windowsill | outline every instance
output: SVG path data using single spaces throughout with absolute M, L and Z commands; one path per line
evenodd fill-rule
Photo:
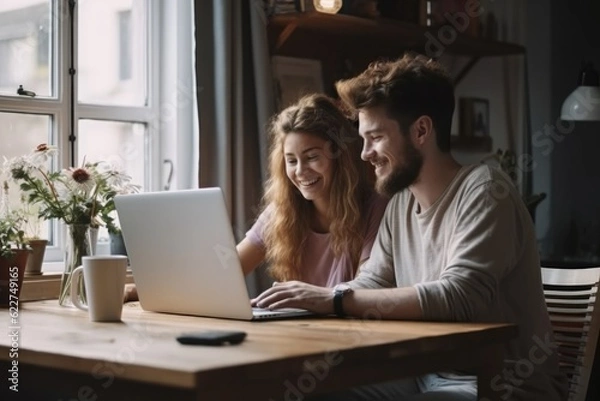
M 46 273 L 55 274 L 61 274 L 64 268 L 64 260 L 53 259 L 52 261 L 44 261 L 42 268 L 42 272 Z M 110 246 L 108 241 L 101 241 L 99 240 L 94 251 L 94 255 L 110 255 Z
M 58 299 L 62 274 L 64 267 L 64 261 L 43 262 L 42 275 L 35 275 L 31 276 L 25 275 L 20 295 L 20 301 L 31 301 L 51 299 Z M 98 242 L 96 250 L 96 254 L 101 255 L 106 255 L 110 254 L 108 242 Z M 133 278 L 129 269 L 126 282 L 133 283 Z
M 64 268 L 64 261 L 55 261 L 53 262 L 44 262 L 42 266 L 42 269 L 43 275 L 50 275 L 61 274 Z M 36 277 L 34 276 L 25 276 L 28 277 Z
M 57 299 L 60 285 L 61 274 L 52 272 L 50 273 L 42 273 L 41 275 L 31 276 L 26 276 L 24 277 L 20 295 L 20 301 L 27 301 L 51 299 Z
M 40 275 L 30 276 L 25 276 L 24 278 L 20 296 L 20 301 L 34 301 L 52 299 L 58 299 L 59 290 L 60 290 L 61 273 L 55 272 L 47 272 Z M 128 270 L 126 279 L 126 283 L 133 283 L 133 277 L 131 271 Z

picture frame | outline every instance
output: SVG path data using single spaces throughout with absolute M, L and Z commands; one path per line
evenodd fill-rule
M 321 62 L 319 60 L 278 56 L 272 56 L 272 63 L 273 74 L 275 82 L 277 102 L 280 110 L 294 103 L 304 95 L 312 93 L 323 93 L 324 91 Z
M 490 152 L 492 149 L 493 141 L 491 135 L 489 100 L 483 98 L 463 97 L 459 98 L 458 107 L 459 131 L 458 135 L 452 135 L 451 140 L 451 145 L 452 149 L 469 152 Z
M 459 122 L 460 136 L 467 137 L 475 137 L 484 138 L 490 136 L 490 119 L 489 100 L 481 98 L 459 98 Z

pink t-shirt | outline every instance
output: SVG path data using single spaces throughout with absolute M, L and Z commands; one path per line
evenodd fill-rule
M 330 246 L 331 234 L 310 231 L 303 251 L 302 281 L 312 284 L 325 287 L 332 287 L 339 283 L 353 280 L 354 270 L 350 255 L 346 253 L 336 258 Z M 387 204 L 388 200 L 373 192 L 367 201 L 364 217 L 364 242 L 360 260 L 362 261 L 370 256 L 371 249 Z M 258 218 L 256 222 L 245 235 L 255 245 L 264 247 L 264 228 L 268 221 L 270 214 L 268 207 Z

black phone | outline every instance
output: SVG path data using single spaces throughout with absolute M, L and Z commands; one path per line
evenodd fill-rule
M 242 331 L 233 331 L 211 330 L 209 331 L 204 331 L 183 333 L 176 338 L 179 343 L 187 345 L 213 345 L 236 344 L 240 343 L 246 338 L 246 333 Z

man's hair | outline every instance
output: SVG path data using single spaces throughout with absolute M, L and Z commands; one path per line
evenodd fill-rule
M 409 53 L 394 61 L 379 61 L 371 63 L 367 69 L 356 77 L 350 79 L 338 81 L 336 85 L 337 92 L 345 105 L 354 116 L 361 109 L 376 107 L 384 107 L 389 117 L 397 121 L 401 130 L 406 134 L 414 121 L 421 116 L 425 115 L 430 117 L 437 135 L 436 139 L 439 149 L 444 152 L 450 151 L 451 127 L 455 103 L 453 84 L 448 74 L 441 64 L 422 55 Z
M 315 94 L 303 97 L 296 103 L 286 108 L 272 119 L 270 129 L 269 177 L 266 183 L 262 209 L 270 212 L 270 220 L 265 226 L 265 245 L 270 274 L 277 280 L 303 280 L 303 273 L 300 269 L 302 262 L 302 249 L 310 228 L 309 224 L 313 206 L 311 202 L 305 199 L 287 176 L 283 147 L 286 137 L 292 133 L 299 133 L 313 135 L 327 141 L 327 155 L 332 158 L 333 178 L 331 184 L 329 214 L 331 221 L 330 229 L 332 249 L 337 258 L 347 251 L 351 256 L 354 266 L 358 266 L 363 240 L 362 228 L 364 207 L 368 184 L 364 168 L 365 163 L 360 160 L 360 149 L 361 143 L 355 128 L 334 101 L 325 95 Z

